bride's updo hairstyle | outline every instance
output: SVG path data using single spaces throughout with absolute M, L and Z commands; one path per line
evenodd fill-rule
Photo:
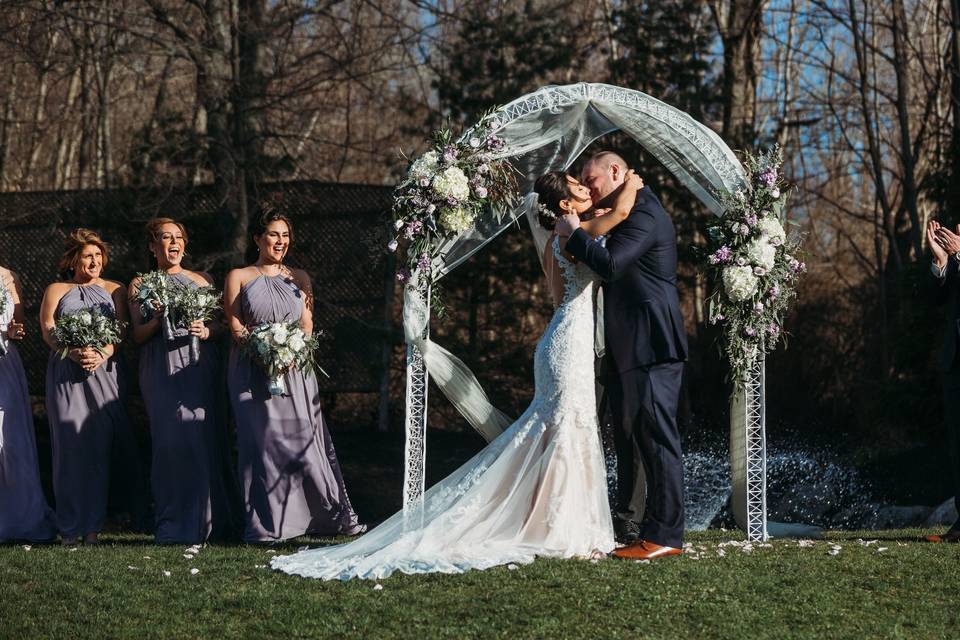
M 538 195 L 538 222 L 543 228 L 553 231 L 557 219 L 566 213 L 560 206 L 560 202 L 571 197 L 568 179 L 570 178 L 568 173 L 561 171 L 555 171 L 539 176 L 534 185 L 534 190 Z

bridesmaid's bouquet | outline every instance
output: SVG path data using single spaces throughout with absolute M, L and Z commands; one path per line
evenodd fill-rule
M 137 292 L 133 298 L 140 306 L 142 317 L 147 320 L 158 308 L 162 308 L 162 323 L 164 336 L 169 341 L 174 339 L 174 334 L 172 322 L 170 316 L 174 298 L 179 285 L 173 282 L 165 272 L 158 270 L 145 273 L 138 273 L 137 276 L 140 280 Z
M 211 286 L 201 287 L 180 287 L 172 301 L 172 306 L 179 325 L 188 326 L 195 321 L 207 322 L 212 319 L 220 308 L 221 300 L 221 293 Z M 199 340 L 198 336 L 190 335 L 190 363 L 196 365 L 199 360 Z
M 284 374 L 293 369 L 305 370 L 316 367 L 327 376 L 326 372 L 318 367 L 315 360 L 315 354 L 318 344 L 315 337 L 307 336 L 297 322 L 262 323 L 250 330 L 243 344 L 245 350 L 253 360 L 259 363 L 270 379 L 269 388 L 271 395 L 278 396 L 286 393 Z
M 107 315 L 97 308 L 92 308 L 69 313 L 64 313 L 58 318 L 52 331 L 52 336 L 60 348 L 60 359 L 65 359 L 71 349 L 91 347 L 97 350 L 102 355 L 106 356 L 105 346 L 120 342 L 124 324 L 113 317 Z

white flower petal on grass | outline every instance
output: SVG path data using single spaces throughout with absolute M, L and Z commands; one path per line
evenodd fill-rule
M 887 547 L 878 547 L 876 550 L 877 553 L 881 553 L 887 550 Z
M 378 591 L 380 591 L 384 589 L 383 585 L 378 583 L 373 588 L 373 590 Z
M 167 570 L 164 570 L 162 573 L 164 577 L 169 577 L 171 576 L 171 572 Z
M 256 569 L 263 569 L 267 568 L 267 565 L 259 564 L 253 566 Z
M 30 551 L 32 548 L 32 546 L 30 545 L 23 545 L 22 548 L 26 551 Z
M 149 556 L 143 556 L 143 559 L 147 559 L 148 560 L 153 559 Z
M 184 553 L 183 556 L 184 558 L 189 560 L 194 558 L 195 557 L 194 554 L 186 553 Z
M 139 570 L 139 568 L 135 566 L 131 565 L 129 565 L 126 567 L 130 570 L 134 571 Z
M 518 565 L 512 563 L 507 565 L 508 570 L 512 570 L 510 571 L 516 570 L 519 568 Z
M 196 575 L 199 573 L 199 569 L 195 568 L 191 568 L 190 573 L 192 575 Z
M 638 564 L 650 564 L 650 560 L 648 559 L 642 559 L 644 560 L 640 560 L 634 561 Z
M 275 554 L 278 553 L 274 550 L 267 550 L 266 553 L 269 554 Z

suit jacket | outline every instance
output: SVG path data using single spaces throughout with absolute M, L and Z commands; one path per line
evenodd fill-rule
M 943 343 L 939 364 L 940 370 L 944 372 L 950 371 L 958 367 L 958 344 L 960 344 L 960 263 L 952 256 L 948 261 L 945 277 L 939 280 L 939 285 L 936 291 L 936 299 L 939 304 L 946 304 L 946 320 Z
M 687 356 L 687 342 L 676 284 L 677 260 L 676 233 L 671 219 L 649 187 L 645 187 L 638 193 L 635 205 L 628 218 L 610 233 L 605 244 L 593 241 L 584 230 L 576 230 L 566 243 L 566 251 L 588 266 L 603 279 L 606 351 L 618 372 L 662 362 L 685 361 Z

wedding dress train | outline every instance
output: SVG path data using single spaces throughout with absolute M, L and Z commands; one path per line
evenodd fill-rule
M 566 261 L 555 239 L 550 247 L 563 278 L 563 298 L 535 350 L 535 398 L 520 418 L 463 466 L 428 490 L 417 505 L 397 514 L 361 538 L 346 544 L 309 550 L 272 559 L 271 567 L 291 574 L 320 579 L 384 578 L 396 571 L 407 573 L 456 573 L 511 563 L 531 563 L 536 556 L 567 558 L 610 552 L 615 546 L 607 490 L 605 466 L 597 426 L 593 368 L 593 301 L 594 275 L 586 267 Z

